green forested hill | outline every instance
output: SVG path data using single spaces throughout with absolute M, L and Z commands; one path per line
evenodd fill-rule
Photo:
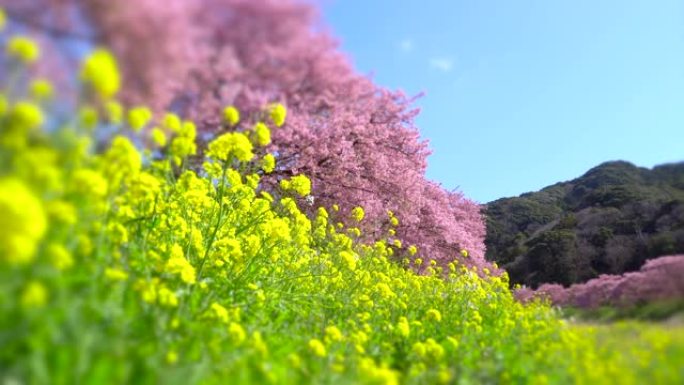
M 527 193 L 518 197 L 499 199 L 486 205 L 487 231 L 486 243 L 488 259 L 497 262 L 508 271 L 512 281 L 534 287 L 546 282 L 554 282 L 566 285 L 585 281 L 604 273 L 616 274 L 639 269 L 645 260 L 662 255 L 684 252 L 684 162 L 662 165 L 648 170 L 623 161 L 614 161 L 599 165 L 577 179 L 552 185 L 537 192 Z

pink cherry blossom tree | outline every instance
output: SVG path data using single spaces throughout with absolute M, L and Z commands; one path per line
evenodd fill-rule
M 279 101 L 288 107 L 288 119 L 284 126 L 274 130 L 272 151 L 277 153 L 278 166 L 270 181 L 302 172 L 312 178 L 315 204 L 330 207 L 334 204 L 341 205 L 341 219 L 350 223 L 347 213 L 358 204 L 366 209 L 366 218 L 361 225 L 369 238 L 381 236 L 378 229 L 387 229 L 387 209 L 395 212 L 400 221 L 395 234 L 405 245 L 416 244 L 422 257 L 445 262 L 461 257 L 470 265 L 484 265 L 484 226 L 479 205 L 457 192 L 449 192 L 424 177 L 429 149 L 412 121 L 418 112 L 412 105 L 413 98 L 377 86 L 369 79 L 356 73 L 333 39 L 321 24 L 313 5 L 286 0 L 21 0 L 0 0 L 14 23 L 52 40 L 55 46 L 67 40 L 102 44 L 112 48 L 121 60 L 126 93 L 121 96 L 127 104 L 147 104 L 157 111 L 169 109 L 195 120 L 206 134 L 222 131 L 220 110 L 227 105 L 236 105 L 243 113 L 243 124 L 250 125 L 267 103 Z M 462 249 L 469 250 L 469 258 L 459 256 Z
M 677 255 L 673 256 L 665 256 L 649 260 L 643 265 L 639 271 L 626 273 L 622 275 L 602 275 L 585 283 L 572 285 L 566 288 L 557 284 L 543 284 L 535 291 L 523 287 L 515 293 L 519 300 L 528 301 L 536 297 L 546 298 L 556 305 L 583 308 L 595 308 L 601 306 L 630 306 L 636 304 L 658 301 L 684 298 L 684 281 L 682 277 L 684 273 L 684 255 Z

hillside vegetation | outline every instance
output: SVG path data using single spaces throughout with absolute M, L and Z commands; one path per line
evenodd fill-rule
M 487 248 L 487 259 L 497 262 L 509 272 L 511 282 L 536 287 L 544 283 L 556 283 L 564 285 L 587 281 L 602 274 L 617 274 L 638 270 L 647 259 L 684 252 L 684 163 L 668 164 L 649 169 L 637 167 L 627 162 L 615 161 L 599 165 L 577 179 L 552 185 L 541 190 L 512 198 L 499 199 L 486 205 L 487 236 L 485 241 Z

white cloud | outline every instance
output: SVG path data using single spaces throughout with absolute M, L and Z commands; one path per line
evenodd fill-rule
M 452 60 L 448 58 L 439 57 L 435 57 L 437 58 L 432 58 L 429 60 L 429 64 L 431 68 L 436 69 L 443 72 L 450 72 L 453 68 L 453 60 Z
M 398 45 L 399 49 L 403 52 L 407 53 L 412 51 L 414 47 L 413 41 L 412 40 L 407 38 L 400 41 Z

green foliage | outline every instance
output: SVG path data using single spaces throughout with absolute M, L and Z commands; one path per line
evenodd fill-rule
M 598 229 L 598 231 L 592 234 L 590 238 L 590 242 L 597 247 L 605 247 L 608 241 L 613 238 L 614 234 L 612 229 L 608 227 L 603 226 Z
M 611 322 L 623 320 L 629 320 L 652 321 L 658 322 L 672 319 L 675 323 L 684 321 L 684 300 L 680 299 L 666 300 L 643 304 L 635 304 L 628 306 L 614 307 L 616 306 L 607 306 L 585 309 L 569 307 L 564 307 L 562 311 L 563 317 L 576 319 L 585 322 Z
M 617 274 L 638 269 L 645 260 L 664 255 L 684 252 L 684 191 L 680 182 L 684 176 L 684 163 L 659 166 L 651 170 L 640 168 L 626 162 L 608 162 L 589 171 L 580 178 L 548 187 L 534 193 L 527 193 L 515 198 L 500 199 L 486 205 L 487 229 L 487 258 L 500 264 L 510 272 L 511 282 L 535 287 L 540 284 L 550 282 L 569 284 L 585 281 L 601 274 Z M 574 243 L 568 236 L 546 235 L 561 230 L 574 233 Z M 551 246 L 554 239 L 559 243 Z
M 527 243 L 530 248 L 527 253 L 529 262 L 529 268 L 536 273 L 533 279 L 532 283 L 536 285 L 546 282 L 554 282 L 567 285 L 576 280 L 578 274 L 573 259 L 577 253 L 575 233 L 569 230 L 555 230 L 542 233 L 537 237 Z

